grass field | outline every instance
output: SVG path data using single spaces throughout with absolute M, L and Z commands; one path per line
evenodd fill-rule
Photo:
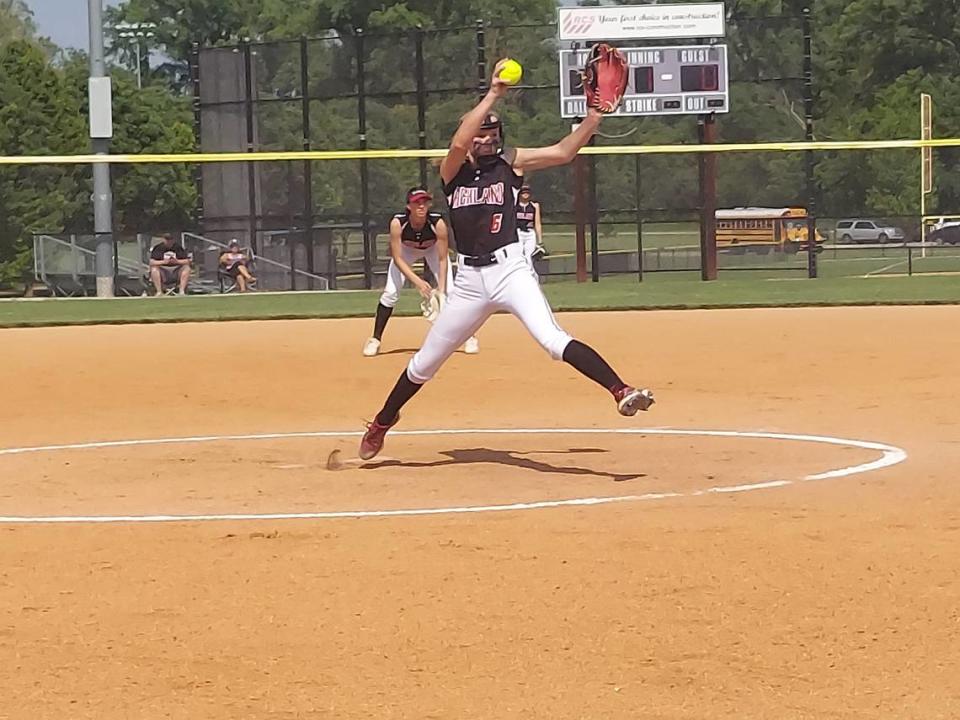
M 811 281 L 793 273 L 746 272 L 722 273 L 719 281 L 701 282 L 697 273 L 648 274 L 640 284 L 634 276 L 605 277 L 599 283 L 551 282 L 543 287 L 555 310 L 635 309 L 853 304 L 960 303 L 960 278 L 950 275 L 851 277 L 825 277 Z M 253 294 L 245 295 L 169 297 L 162 298 L 9 300 L 0 302 L 0 327 L 44 325 L 330 317 L 372 316 L 380 292 L 376 291 L 350 292 Z M 420 313 L 416 293 L 403 292 L 397 314 L 407 315 Z

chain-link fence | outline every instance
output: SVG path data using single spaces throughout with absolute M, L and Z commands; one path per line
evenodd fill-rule
M 524 63 L 524 79 L 501 106 L 508 144 L 524 147 L 551 144 L 571 130 L 560 116 L 556 25 L 497 27 L 478 23 L 454 28 L 327 35 L 320 37 L 222 47 L 195 47 L 192 55 L 193 113 L 197 148 L 204 152 L 233 151 L 439 148 L 446 145 L 460 118 L 483 92 L 495 59 L 511 55 Z M 771 214 L 803 208 L 826 251 L 815 256 L 823 260 L 855 257 L 837 222 L 890 220 L 874 210 L 901 198 L 904 238 L 887 238 L 879 259 L 894 245 L 919 241 L 918 179 L 898 169 L 920 167 L 914 150 L 841 152 L 780 151 L 709 154 L 582 155 L 571 165 L 538 172 L 528 178 L 543 211 L 543 240 L 549 254 L 537 266 L 544 277 L 660 272 L 702 273 L 701 238 L 716 232 L 713 209 L 768 207 Z M 387 227 L 392 214 L 401 210 L 406 189 L 418 183 L 430 187 L 441 211 L 445 209 L 434 160 L 420 159 L 178 163 L 167 166 L 112 165 L 114 180 L 133 174 L 173 172 L 193 178 L 191 220 L 178 230 L 200 256 L 213 258 L 234 237 L 259 260 L 260 288 L 270 290 L 374 287 L 381 283 L 389 255 Z M 771 142 L 812 140 L 815 107 L 813 19 L 808 13 L 741 17 L 734 13 L 727 25 L 731 112 L 712 119 L 704 116 L 607 118 L 594 145 L 695 145 L 707 139 L 722 142 Z M 766 241 L 718 244 L 719 271 L 758 270 L 804 275 L 811 265 L 804 243 L 788 242 L 772 228 Z M 161 229 L 139 225 L 125 206 L 125 195 L 115 195 L 115 209 L 134 232 Z M 957 162 L 957 153 L 945 150 L 936 155 L 942 161 Z M 63 247 L 44 240 L 54 258 Z M 214 278 L 212 268 L 196 274 Z M 716 192 L 706 192 L 705 177 Z M 48 172 L 25 167 L 23 173 Z
M 571 129 L 559 115 L 556 25 L 492 27 L 480 22 L 468 27 L 368 33 L 212 48 L 194 48 L 196 133 L 202 151 L 444 147 L 461 117 L 484 89 L 494 60 L 507 56 L 520 58 L 526 68 L 523 82 L 502 108 L 509 144 L 534 147 L 556 141 Z M 201 233 L 214 239 L 238 236 L 257 248 L 269 234 L 283 232 L 290 243 L 303 245 L 308 271 L 316 272 L 318 255 L 332 261 L 322 272 L 333 287 L 371 287 L 386 268 L 388 218 L 402 208 L 405 189 L 415 184 L 426 184 L 441 199 L 436 170 L 427 159 L 206 164 L 197 175 L 200 203 L 197 213 Z M 543 209 L 544 239 L 551 256 L 540 267 L 546 275 L 574 275 L 577 226 L 591 252 L 587 267 L 595 275 L 638 270 L 644 251 L 644 224 L 699 222 L 703 209 L 697 156 L 598 156 L 578 159 L 577 164 L 534 174 L 529 180 Z M 719 119 L 724 141 L 803 140 L 813 111 L 804 74 L 806 19 L 800 15 L 732 18 L 729 31 L 732 113 Z M 730 156 L 718 164 L 717 205 L 805 206 L 811 199 L 810 176 L 799 153 L 788 157 Z M 698 118 L 610 118 L 596 145 L 642 142 L 698 143 Z M 699 270 L 699 239 L 684 230 L 685 269 Z M 336 234 L 317 238 L 317 227 L 340 226 Z M 648 271 L 673 269 L 649 257 Z M 752 185 L 741 181 L 745 172 L 765 177 Z M 579 191 L 585 201 L 580 218 L 573 207 Z M 664 245 L 648 247 L 664 258 Z

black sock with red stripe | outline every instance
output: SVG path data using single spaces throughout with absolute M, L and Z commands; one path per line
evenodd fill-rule
M 422 384 L 417 384 L 410 380 L 405 369 L 392 390 L 383 408 L 374 420 L 381 426 L 388 426 L 394 423 L 402 407 L 422 388 Z
M 382 340 L 382 336 L 386 325 L 392 314 L 394 308 L 385 306 L 381 303 L 378 303 L 375 319 L 375 323 L 373 337 L 378 340 Z
M 592 348 L 577 340 L 572 340 L 566 347 L 561 358 L 584 375 L 607 389 L 613 394 L 627 386 L 605 360 Z

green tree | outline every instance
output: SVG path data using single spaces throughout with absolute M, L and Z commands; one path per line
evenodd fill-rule
M 196 189 L 192 174 L 194 168 L 183 163 L 113 165 L 112 188 L 116 232 L 127 232 L 173 230 L 189 226 L 196 203 Z M 190 105 L 185 98 L 173 97 L 161 86 L 149 86 L 139 90 L 130 75 L 120 75 L 113 80 L 113 111 L 114 133 L 111 143 L 111 152 L 124 154 L 161 153 L 175 154 L 192 152 L 195 148 Z M 75 86 L 85 86 L 85 79 L 75 72 L 71 79 Z M 85 95 L 79 112 L 84 115 L 88 112 Z
M 78 111 L 78 94 L 51 65 L 42 48 L 26 40 L 16 40 L 0 48 L 0 131 L 0 155 L 17 155 L 72 154 L 84 149 L 84 123 Z M 89 196 L 83 169 L 74 165 L 14 165 L 0 167 L 0 283 L 21 277 L 30 264 L 32 247 L 31 233 L 41 231 L 54 232 L 62 230 L 77 216 Z
M 36 27 L 33 20 L 33 13 L 23 0 L 4 0 L 0 5 L 0 47 L 15 40 L 32 39 L 36 34 Z
M 837 0 L 825 0 L 817 7 L 817 23 L 822 29 L 816 51 L 820 114 L 818 120 L 821 136 L 833 139 L 870 139 L 915 138 L 919 136 L 919 96 L 922 91 L 933 95 L 936 112 L 935 135 L 954 138 L 960 131 L 960 121 L 943 108 L 953 108 L 960 92 L 955 69 L 960 59 L 957 43 L 960 39 L 960 4 L 955 0 L 858 0 L 848 3 Z M 919 153 L 915 151 L 880 151 L 832 154 L 819 160 L 818 175 L 824 211 L 833 214 L 851 214 L 854 210 L 884 215 L 917 215 L 919 211 Z M 960 187 L 955 179 L 960 161 L 955 150 L 934 151 L 937 181 L 930 205 L 945 213 L 960 211 Z
M 69 55 L 63 65 L 55 65 L 41 46 L 26 40 L 17 40 L 0 47 L 0 134 L 0 154 L 9 156 L 77 154 L 89 151 L 87 128 L 87 60 L 82 54 Z M 32 262 L 32 233 L 85 232 L 92 227 L 90 166 L 49 164 L 0 166 L 0 283 L 21 278 Z M 122 153 L 182 153 L 194 149 L 190 110 L 186 100 L 172 97 L 159 86 L 138 90 L 128 72 L 114 76 L 112 151 Z M 185 227 L 188 223 L 197 198 L 190 168 L 179 164 L 112 166 L 116 232 Z

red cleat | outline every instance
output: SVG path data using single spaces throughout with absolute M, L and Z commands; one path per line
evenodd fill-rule
M 400 420 L 399 413 L 394 421 L 388 425 L 382 425 L 377 422 L 376 419 L 367 425 L 367 429 L 361 440 L 359 452 L 359 457 L 363 460 L 369 460 L 374 458 L 383 448 L 386 432 Z
M 617 402 L 618 410 L 621 415 L 628 416 L 633 416 L 639 411 L 646 411 L 655 402 L 652 391 L 645 389 L 638 389 L 628 386 L 626 386 L 613 394 Z

